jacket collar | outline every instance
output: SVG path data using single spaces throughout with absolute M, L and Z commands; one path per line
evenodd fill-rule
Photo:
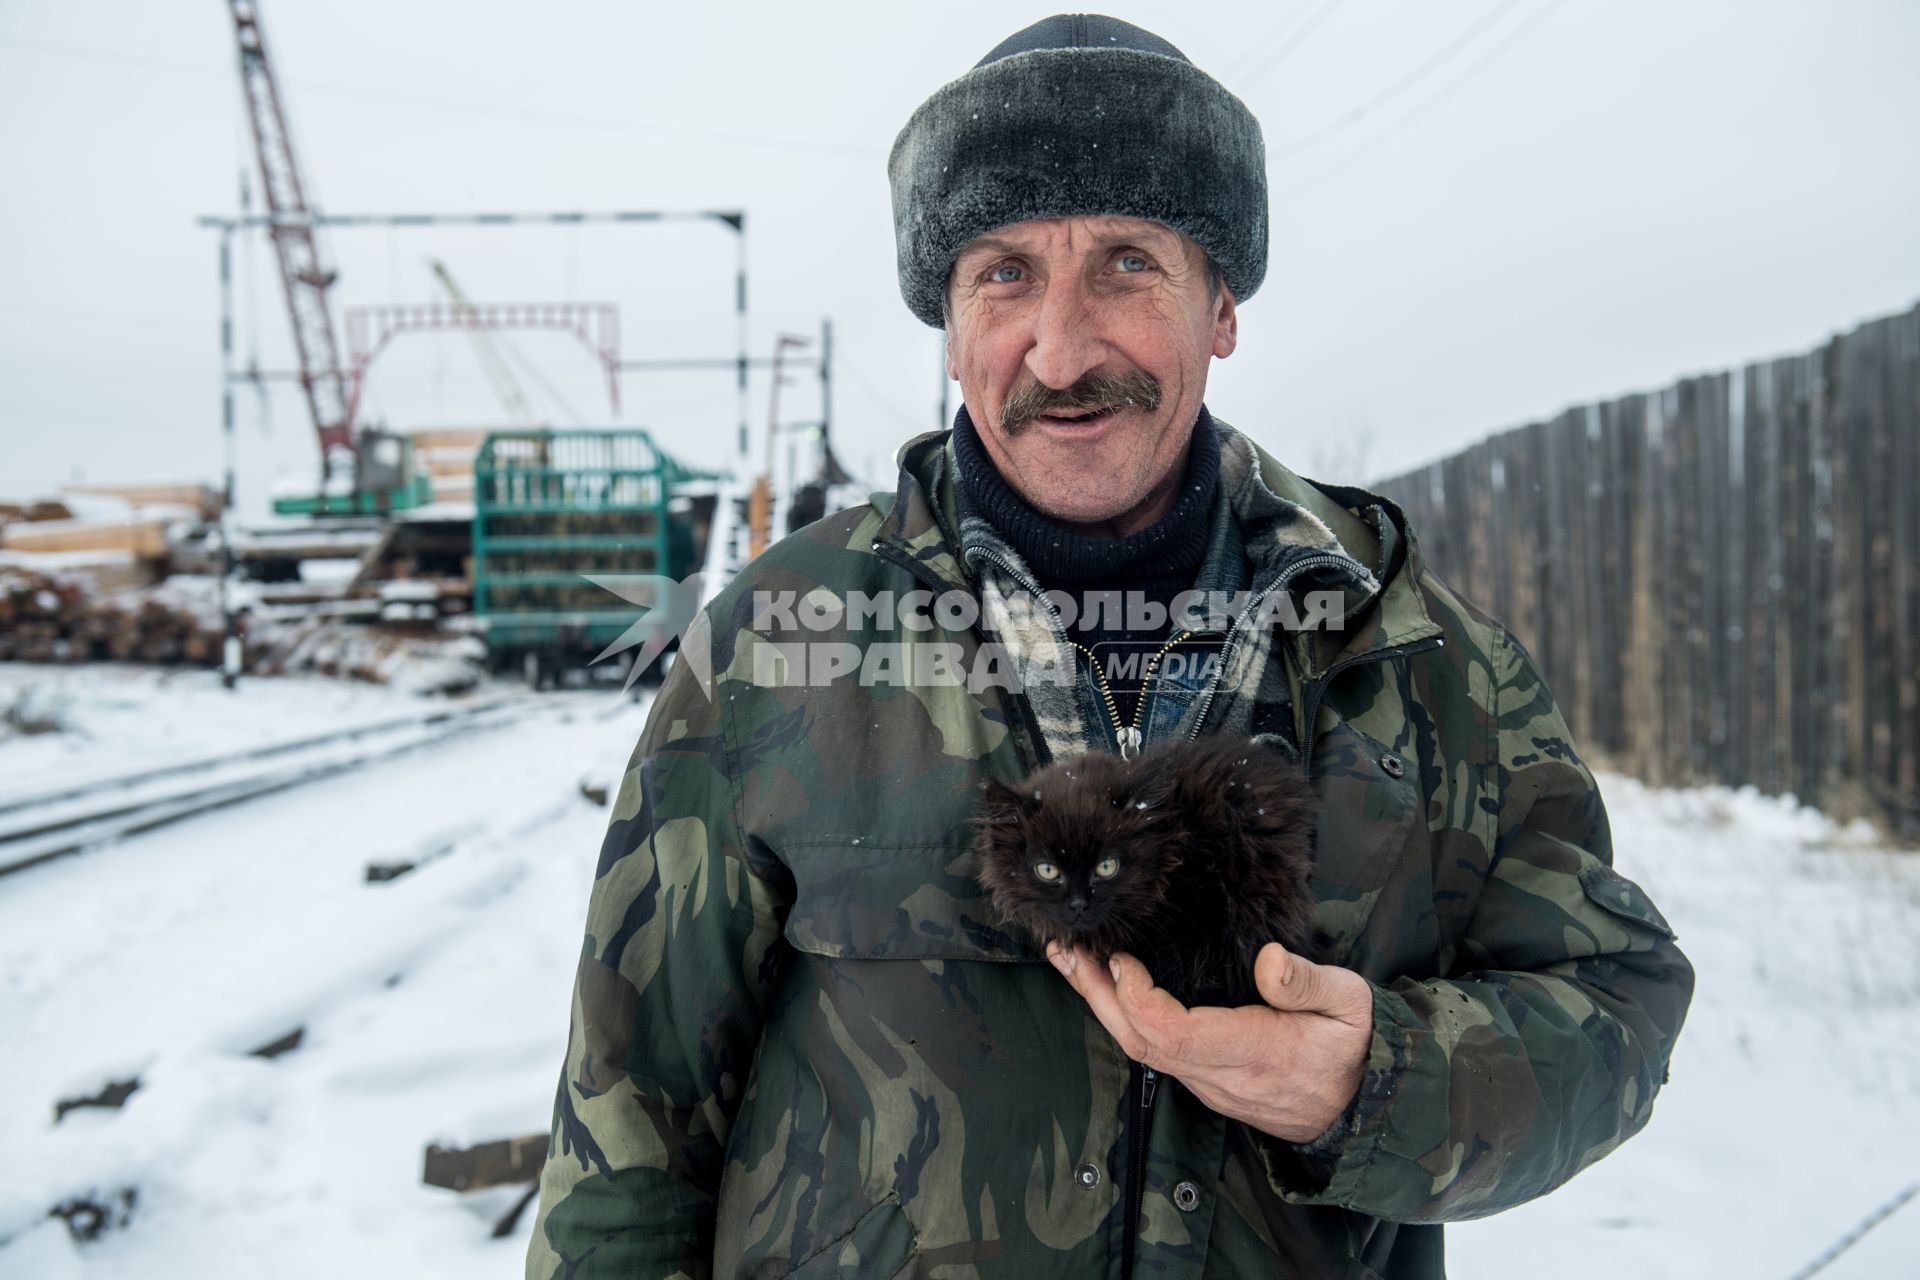
M 1303 586 L 1337 587 L 1346 595 L 1348 628 L 1319 656 L 1315 666 L 1441 634 L 1416 584 L 1422 568 L 1417 546 L 1401 509 L 1388 499 L 1357 488 L 1317 484 L 1295 474 L 1242 433 L 1215 417 L 1222 450 L 1220 483 L 1242 532 L 1255 589 L 1304 559 L 1314 563 L 1295 580 Z M 962 544 L 954 492 L 954 467 L 950 431 L 940 429 L 911 439 L 898 450 L 899 480 L 894 494 L 874 493 L 873 506 L 883 519 L 874 541 L 913 561 L 926 576 L 954 589 L 973 590 L 976 585 L 959 555 Z

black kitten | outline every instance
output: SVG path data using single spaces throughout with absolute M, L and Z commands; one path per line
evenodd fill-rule
M 977 874 L 999 912 L 1043 946 L 1050 941 L 1085 946 L 1102 960 L 1124 950 L 1145 963 L 1156 982 L 1185 1004 L 1258 1004 L 1253 960 L 1269 940 L 1313 959 L 1311 870 L 1316 796 L 1298 766 L 1282 750 L 1244 737 L 1218 736 L 1157 746 L 1128 761 L 1101 752 L 1040 768 L 1013 788 L 991 780 L 977 827 Z

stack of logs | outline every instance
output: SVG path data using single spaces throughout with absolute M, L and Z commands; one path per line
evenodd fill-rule
M 223 645 L 218 623 L 188 608 L 156 598 L 124 595 L 109 598 L 96 595 L 84 580 L 69 575 L 52 576 L 13 566 L 0 565 L 0 661 L 67 662 L 112 659 L 168 664 L 216 665 Z

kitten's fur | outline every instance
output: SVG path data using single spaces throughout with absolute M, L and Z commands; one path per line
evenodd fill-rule
M 999 912 L 1043 947 L 1049 941 L 1083 945 L 1102 960 L 1123 950 L 1145 962 L 1156 983 L 1187 1004 L 1258 1004 L 1253 961 L 1267 941 L 1278 941 L 1294 953 L 1316 958 L 1310 919 L 1316 901 L 1309 884 L 1317 797 L 1297 764 L 1277 747 L 1232 735 L 1154 746 L 1130 761 L 1100 752 L 1043 767 L 1014 787 L 990 780 L 977 826 L 977 874 Z M 1108 857 L 1116 863 L 1103 878 L 1095 870 Z M 1056 879 L 1043 879 L 1044 863 L 1058 869 Z

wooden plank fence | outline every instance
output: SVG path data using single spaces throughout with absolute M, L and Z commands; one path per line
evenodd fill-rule
M 1920 837 L 1920 306 L 1835 337 L 1816 351 L 1683 380 L 1668 388 L 1575 409 L 1495 436 L 1458 454 L 1374 486 L 1404 507 L 1433 570 L 1509 626 L 1540 664 L 1585 752 L 1656 785 L 1749 784 L 1768 794 L 1790 793 L 1838 817 L 1869 816 L 1904 838 Z

